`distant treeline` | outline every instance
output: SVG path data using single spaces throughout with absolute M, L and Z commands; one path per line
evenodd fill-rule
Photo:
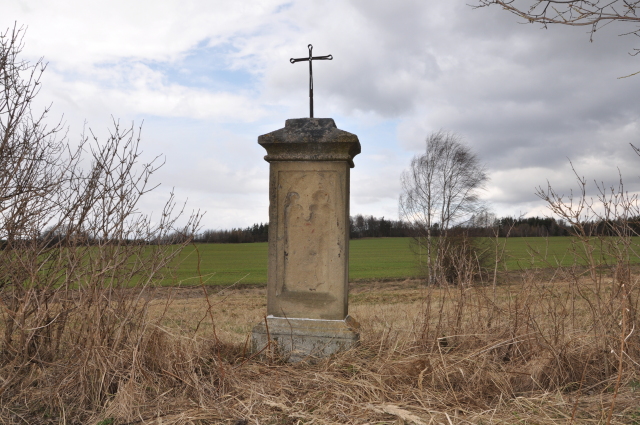
M 483 214 L 478 216 L 474 216 L 466 223 L 455 227 L 449 231 L 457 234 L 463 231 L 474 237 L 495 237 L 496 233 L 501 237 L 525 237 L 566 236 L 570 235 L 570 228 L 561 220 L 540 217 L 520 218 L 509 217 L 497 218 L 492 214 Z M 412 237 L 418 233 L 416 228 L 407 222 L 396 220 L 386 220 L 384 217 L 380 218 L 358 215 L 354 217 L 350 217 L 351 227 L 350 235 L 351 239 L 370 237 Z M 440 230 L 436 223 L 431 230 L 431 235 L 440 236 Z M 424 234 L 424 230 L 420 233 Z
M 464 231 L 473 237 L 495 237 L 496 233 L 501 237 L 529 237 L 566 236 L 570 235 L 570 228 L 561 220 L 539 217 L 519 218 L 509 217 L 497 218 L 492 214 L 482 214 L 477 216 L 473 216 L 468 222 L 450 229 L 454 234 Z M 417 234 L 417 229 L 407 222 L 396 220 L 388 220 L 371 216 L 356 215 L 355 217 L 350 217 L 351 227 L 350 235 L 351 239 L 370 237 L 411 237 Z M 439 225 L 435 224 L 431 230 L 432 235 L 436 236 L 440 234 Z M 593 227 L 594 231 L 602 231 L 603 225 Z
M 468 231 L 469 235 L 473 237 L 495 237 L 497 232 L 498 237 L 536 237 L 559 236 L 567 236 L 571 235 L 571 227 L 566 225 L 563 220 L 557 220 L 553 218 L 541 217 L 516 218 L 512 217 L 494 218 L 491 214 L 487 214 L 476 217 L 472 217 L 468 224 L 464 226 Z
M 497 218 L 492 214 L 482 214 L 473 217 L 466 223 L 449 230 L 456 234 L 463 231 L 472 237 L 504 237 L 532 237 L 569 236 L 573 233 L 571 227 L 562 220 L 557 220 L 553 218 L 539 217 L 518 218 L 512 217 Z M 412 237 L 418 233 L 416 228 L 407 222 L 369 216 L 358 215 L 350 217 L 350 239 L 389 237 Z M 246 228 L 234 228 L 230 230 L 207 230 L 200 233 L 195 237 L 195 242 L 208 243 L 233 243 L 268 242 L 268 223 L 258 223 Z M 615 236 L 611 230 L 615 227 L 620 228 L 619 224 L 612 222 L 601 221 L 597 222 L 582 223 L 588 233 L 595 236 Z M 635 217 L 627 222 L 629 227 L 636 235 L 640 235 L 640 217 Z M 439 236 L 440 230 L 437 224 L 432 227 L 431 232 L 433 236 Z
M 512 237 L 530 237 L 569 236 L 573 234 L 572 228 L 563 221 L 552 218 L 536 217 L 521 218 L 509 217 L 496 218 L 492 213 L 485 213 L 473 217 L 465 224 L 449 229 L 449 234 L 467 233 L 471 237 Z M 360 215 L 350 217 L 350 239 L 390 237 L 411 237 L 425 233 L 425 229 L 418 229 L 408 222 Z M 229 230 L 205 230 L 195 235 L 194 242 L 201 243 L 235 243 L 268 242 L 269 223 L 257 223 L 247 228 L 233 228 Z M 46 229 L 32 241 L 27 238 L 20 238 L 13 241 L 12 246 L 28 244 L 39 241 L 49 246 L 63 246 L 109 244 L 108 240 L 90 236 L 88 232 L 66 232 L 59 230 Z M 621 223 L 611 221 L 583 222 L 586 233 L 595 236 L 617 236 L 613 230 L 622 228 Z M 149 243 L 171 244 L 186 240 L 186 236 L 175 233 L 165 236 L 160 240 L 130 239 L 120 243 L 142 244 Z M 627 227 L 633 235 L 640 235 L 640 216 L 627 220 Z M 441 233 L 437 224 L 431 228 L 431 234 L 437 237 Z M 0 250 L 5 249 L 9 243 L 4 239 L 0 239 Z
M 372 237 L 370 238 L 383 237 L 404 237 L 413 235 L 412 231 L 408 223 L 400 221 L 388 220 L 371 216 L 356 215 L 350 218 L 350 238 L 352 239 Z M 234 243 L 267 242 L 269 223 L 257 223 L 252 226 L 245 228 L 233 228 L 229 230 L 206 230 L 198 234 L 194 240 L 195 242 L 204 243 Z
M 466 225 L 459 228 L 465 228 L 471 237 L 495 236 L 497 232 L 499 237 L 536 237 L 559 236 L 570 236 L 577 233 L 572 227 L 563 220 L 545 217 L 538 217 L 518 218 L 512 217 L 494 218 L 492 214 L 485 214 L 477 217 L 472 217 Z M 619 220 L 605 220 L 581 222 L 585 234 L 595 236 L 621 236 L 616 232 L 626 228 L 632 236 L 640 235 L 640 216 L 628 218 L 624 224 Z
M 261 242 L 268 242 L 268 223 L 258 223 L 244 229 L 240 228 L 234 228 L 230 230 L 206 230 L 200 233 L 195 237 L 194 241 L 202 243 L 238 243 Z
M 404 237 L 413 236 L 415 232 L 410 224 L 406 222 L 398 220 L 386 220 L 384 217 L 378 218 L 371 216 L 364 216 L 359 214 L 350 218 L 350 239 L 366 238 L 389 237 Z
M 498 219 L 485 215 L 473 218 L 463 226 L 459 226 L 453 231 L 457 232 L 464 230 L 472 237 L 495 236 L 496 232 L 502 237 L 508 236 L 512 237 L 557 236 L 566 236 L 570 234 L 570 228 L 561 221 L 550 218 L 533 217 L 527 218 L 520 218 L 506 217 Z M 350 217 L 350 239 L 389 237 L 411 237 L 416 235 L 416 229 L 407 222 L 399 220 L 392 220 L 371 216 L 358 215 Z M 207 230 L 200 233 L 195 237 L 195 242 L 204 243 L 235 243 L 268 242 L 268 223 L 257 223 L 252 226 L 245 228 L 235 228 L 228 230 Z M 436 236 L 440 233 L 437 225 L 432 228 L 432 234 Z

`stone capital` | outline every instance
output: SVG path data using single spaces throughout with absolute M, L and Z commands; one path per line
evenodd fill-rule
M 362 151 L 357 135 L 338 129 L 333 119 L 329 118 L 301 118 L 286 120 L 285 127 L 258 137 L 258 143 L 266 149 L 267 153 L 265 160 L 269 162 L 276 161 L 348 161 L 350 168 L 354 167 L 353 158 Z

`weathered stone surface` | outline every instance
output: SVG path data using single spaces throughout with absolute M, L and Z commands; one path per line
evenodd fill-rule
M 265 349 L 270 337 L 272 344 L 271 349 L 275 353 L 284 357 L 290 362 L 326 357 L 337 352 L 349 349 L 358 344 L 359 338 L 358 329 L 359 325 L 355 320 L 348 316 L 343 320 L 328 320 L 292 319 L 268 316 L 266 325 L 264 322 L 257 325 L 253 328 L 252 347 L 254 352 L 259 352 Z
M 353 158 L 362 151 L 356 135 L 337 129 L 334 120 L 329 118 L 303 118 L 286 120 L 285 127 L 259 137 L 257 142 L 267 150 L 266 160 L 270 162 L 275 161 L 345 161 L 353 168 Z
M 347 302 L 348 280 L 348 202 L 349 168 L 347 162 L 317 162 L 280 161 L 271 163 L 268 289 L 267 314 L 280 317 L 343 320 L 348 313 Z
M 349 202 L 350 169 L 353 165 L 353 157 L 360 152 L 360 145 L 356 135 L 337 129 L 333 119 L 288 119 L 284 128 L 259 137 L 258 141 L 267 151 L 265 158 L 270 164 L 269 249 L 267 311 L 278 330 L 280 317 L 288 322 L 288 336 L 292 335 L 291 320 L 303 319 L 289 346 L 283 346 L 282 350 L 309 353 L 314 350 L 326 354 L 341 347 L 351 346 L 358 338 L 357 333 L 343 323 L 348 316 Z M 260 324 L 254 330 L 254 347 L 258 347 L 264 339 Z M 317 346 L 327 347 L 318 351 Z M 286 335 L 278 331 L 275 335 Z

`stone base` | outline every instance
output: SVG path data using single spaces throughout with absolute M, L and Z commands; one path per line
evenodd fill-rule
M 257 324 L 252 330 L 252 348 L 255 353 L 265 349 L 270 338 L 272 351 L 283 357 L 289 362 L 295 362 L 317 358 L 327 357 L 339 351 L 343 351 L 355 346 L 359 342 L 358 323 L 348 315 L 345 320 L 302 319 L 296 318 L 289 319 L 279 317 L 267 316 L 268 331 L 264 322 Z

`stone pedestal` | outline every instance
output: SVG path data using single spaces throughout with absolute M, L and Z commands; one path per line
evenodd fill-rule
M 294 361 L 307 357 L 321 357 L 352 346 L 360 337 L 355 329 L 355 321 L 348 317 L 349 187 L 349 178 L 354 156 L 360 153 L 360 145 L 356 135 L 337 129 L 333 119 L 288 119 L 284 128 L 258 137 L 258 141 L 267 151 L 265 158 L 270 164 L 269 255 L 267 305 L 269 336 L 278 343 L 280 352 Z M 260 323 L 253 329 L 253 349 L 259 351 L 264 347 L 268 338 L 265 323 Z
M 307 359 L 319 358 L 328 356 L 339 351 L 345 350 L 355 345 L 359 339 L 357 322 L 349 316 L 342 320 L 327 320 L 286 318 L 267 316 L 267 324 L 261 323 L 253 328 L 252 340 L 254 350 L 262 350 L 271 338 L 274 353 L 284 356 L 290 362 L 296 362 Z

